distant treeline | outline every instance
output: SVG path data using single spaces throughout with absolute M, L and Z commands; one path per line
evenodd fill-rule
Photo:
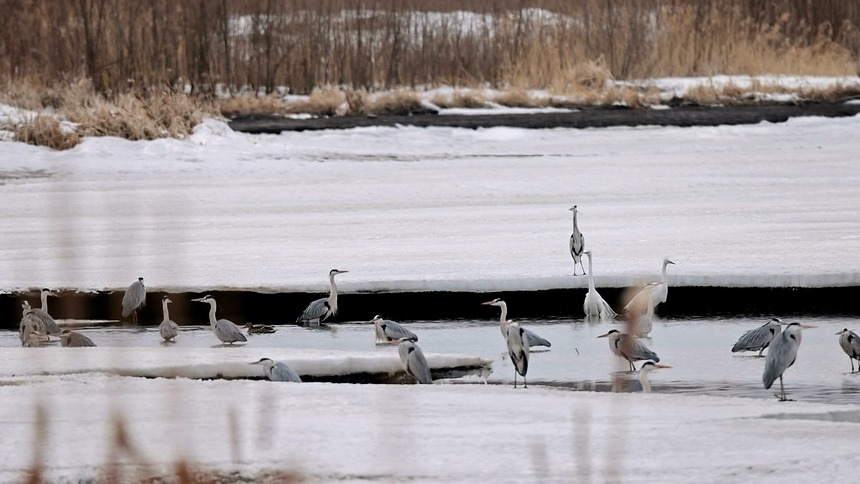
M 0 74 L 8 82 L 25 80 L 48 84 L 87 77 L 99 93 L 115 93 L 138 89 L 191 87 L 197 93 L 212 93 L 216 85 L 270 91 L 279 85 L 304 94 L 319 86 L 332 84 L 372 90 L 421 85 L 492 85 L 565 90 L 579 65 L 599 65 L 618 79 L 692 75 L 780 73 L 834 75 L 857 74 L 857 60 L 860 55 L 860 0 L 839 0 L 385 0 L 0 0 Z

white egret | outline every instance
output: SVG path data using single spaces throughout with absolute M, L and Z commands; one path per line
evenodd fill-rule
M 787 400 L 783 382 L 783 373 L 791 366 L 795 363 L 797 354 L 802 338 L 801 328 L 813 328 L 816 326 L 806 325 L 802 325 L 798 323 L 789 323 L 786 327 L 779 335 L 775 336 L 771 344 L 765 363 L 765 367 L 762 378 L 765 389 L 770 389 L 775 380 L 779 377 L 780 383 L 780 394 L 776 394 L 781 402 Z
M 376 344 L 388 343 L 393 341 L 406 340 L 417 342 L 419 338 L 413 332 L 407 329 L 401 324 L 394 321 L 383 319 L 380 315 L 376 315 L 369 323 L 375 323 Z
M 419 384 L 432 384 L 432 378 L 430 368 L 422 351 L 414 342 L 407 338 L 403 338 L 390 343 L 398 343 L 398 351 L 402 365 L 407 374 L 415 378 Z
M 209 317 L 210 326 L 213 332 L 223 344 L 232 344 L 236 342 L 245 342 L 247 339 L 238 326 L 230 320 L 224 319 L 220 319 L 216 320 L 216 316 L 217 304 L 215 300 L 210 294 L 202 298 L 193 299 L 192 302 L 201 302 L 210 304 Z
M 514 379 L 514 388 L 516 388 L 516 376 L 518 372 L 523 377 L 524 383 L 524 388 L 527 388 L 527 382 L 526 375 L 528 370 L 529 356 L 529 343 L 524 331 L 518 324 L 512 322 L 507 332 L 507 344 L 508 352 L 515 370 Z
M 776 336 L 780 334 L 782 330 L 781 325 L 782 321 L 778 318 L 773 318 L 761 326 L 745 332 L 739 339 L 732 348 L 732 352 L 747 351 L 759 351 L 758 357 L 761 357 L 763 352 L 771 343 Z
M 585 245 L 584 237 L 578 228 L 577 217 L 577 206 L 575 205 L 568 210 L 573 212 L 573 228 L 569 243 L 569 250 L 574 262 L 574 276 L 578 275 L 576 269 L 577 262 L 583 270 L 583 275 L 585 275 L 585 271 L 581 260 Z
M 349 272 L 345 270 L 332 269 L 329 274 L 330 286 L 330 295 L 326 298 L 321 298 L 311 302 L 301 315 L 296 320 L 297 323 L 307 323 L 313 325 L 317 325 L 331 316 L 336 315 L 338 308 L 337 303 L 338 295 L 335 280 L 335 275 Z
M 179 329 L 178 324 L 171 320 L 170 321 L 169 315 L 168 304 L 173 302 L 166 295 L 162 297 L 163 319 L 159 326 L 159 332 L 164 341 L 175 341 Z
M 638 300 L 640 298 L 650 298 L 652 304 L 654 309 L 661 303 L 666 302 L 668 293 L 669 284 L 669 280 L 666 267 L 670 264 L 676 264 L 668 258 L 664 258 L 662 266 L 662 278 L 660 282 L 650 283 L 645 286 L 637 295 L 632 298 L 624 308 L 623 312 L 628 312 L 632 310 L 636 307 L 647 307 Z
M 497 298 L 491 301 L 483 302 L 482 305 L 490 305 L 499 307 L 501 309 L 500 320 L 500 328 L 502 336 L 507 341 L 508 330 L 510 326 L 511 322 L 507 320 L 507 312 L 508 312 L 506 303 L 502 298 Z M 539 347 L 537 346 L 551 347 L 551 343 L 530 330 L 525 328 L 521 328 L 523 331 L 528 341 L 530 347 Z
M 122 301 L 122 318 L 128 317 L 131 314 L 133 318 L 133 323 L 137 325 L 137 314 L 139 309 L 145 307 L 146 303 L 146 290 L 143 277 L 139 277 L 137 281 L 131 284 L 125 292 Z
M 834 334 L 841 336 L 839 337 L 839 343 L 844 352 L 848 355 L 851 363 L 851 372 L 854 373 L 854 359 L 858 360 L 858 371 L 860 371 L 860 339 L 856 333 L 845 328 L 841 331 Z
M 653 360 L 655 363 L 660 361 L 659 357 L 643 343 L 633 336 L 628 334 L 625 334 L 613 329 L 597 338 L 609 338 L 609 346 L 612 352 L 628 361 L 630 371 L 635 371 L 634 361 Z
M 639 380 L 642 386 L 642 391 L 645 393 L 651 393 L 651 386 L 650 382 L 649 377 L 650 372 L 658 368 L 671 368 L 671 366 L 662 364 L 655 363 L 654 361 L 648 360 L 642 364 L 639 370 Z
M 584 301 L 583 307 L 586 317 L 593 318 L 598 317 L 602 319 L 608 319 L 617 315 L 612 308 L 600 295 L 596 290 L 593 276 L 592 257 L 592 253 L 590 250 L 584 252 L 588 259 L 589 264 L 588 275 L 588 292 Z
M 298 374 L 294 371 L 286 364 L 282 362 L 276 362 L 269 358 L 262 358 L 259 360 L 250 364 L 256 364 L 263 365 L 265 373 L 269 380 L 273 381 L 290 382 L 302 382 L 302 381 Z

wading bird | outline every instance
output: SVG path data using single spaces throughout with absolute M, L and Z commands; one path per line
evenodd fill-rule
M 500 320 L 500 328 L 502 336 L 507 341 L 508 328 L 510 327 L 511 322 L 507 320 L 507 306 L 505 301 L 500 298 L 496 298 L 496 299 L 482 303 L 482 305 L 490 305 L 499 307 L 501 309 Z M 523 331 L 530 347 L 536 347 L 540 346 L 551 347 L 551 343 L 530 330 L 525 328 L 521 328 Z
M 252 334 L 270 334 L 276 332 L 276 328 L 274 326 L 261 324 L 260 325 L 256 325 L 250 322 L 248 322 L 244 327 L 249 335 Z
M 844 352 L 848 355 L 851 363 L 851 372 L 854 373 L 854 359 L 858 360 L 858 371 L 860 371 L 860 338 L 858 338 L 857 334 L 845 328 L 841 331 L 834 334 L 841 336 L 839 337 L 839 343 Z
M 762 357 L 763 352 L 771 343 L 776 336 L 782 331 L 780 318 L 773 318 L 761 326 L 748 331 L 742 335 L 732 348 L 731 352 L 748 351 L 759 351 L 758 357 Z
M 589 264 L 588 275 L 588 284 L 589 288 L 584 301 L 583 307 L 586 317 L 591 318 L 609 319 L 617 315 L 612 308 L 600 295 L 596 290 L 593 276 L 592 263 L 592 251 L 586 251 L 584 252 L 588 259 Z
M 631 371 L 635 371 L 634 361 L 648 360 L 652 360 L 656 363 L 660 361 L 659 357 L 643 343 L 631 335 L 625 334 L 613 329 L 597 338 L 609 338 L 609 347 L 614 354 L 627 360 Z
M 317 325 L 331 316 L 336 315 L 338 309 L 337 302 L 338 295 L 335 280 L 335 275 L 349 272 L 345 270 L 332 269 L 329 274 L 330 286 L 330 295 L 326 298 L 321 298 L 311 302 L 301 315 L 296 320 L 297 323 L 307 323 L 313 325 Z
M 273 381 L 292 382 L 302 382 L 302 381 L 298 374 L 294 371 L 286 364 L 282 362 L 276 362 L 268 358 L 262 358 L 258 361 L 249 364 L 255 365 L 258 364 L 263 365 L 265 373 L 269 380 Z
M 49 315 L 47 303 L 49 295 L 56 297 L 58 296 L 47 288 L 43 288 L 40 295 L 41 301 L 41 308 L 32 309 L 32 314 L 39 322 L 38 331 L 49 335 L 59 335 L 62 331 L 54 320 L 54 318 Z
M 765 363 L 765 367 L 762 378 L 765 389 L 770 389 L 775 380 L 779 377 L 780 383 L 780 393 L 776 395 L 781 402 L 787 400 L 783 382 L 783 374 L 796 360 L 798 349 L 802 339 L 801 328 L 813 328 L 816 326 L 802 325 L 798 323 L 791 323 L 786 325 L 785 329 L 772 340 Z
M 583 275 L 585 275 L 585 271 L 581 260 L 585 245 L 584 237 L 578 228 L 577 217 L 577 206 L 575 205 L 568 210 L 573 212 L 573 230 L 569 242 L 569 247 L 571 256 L 574 262 L 574 276 L 578 275 L 576 269 L 577 262 L 583 270 Z
M 173 302 L 166 295 L 162 297 L 163 319 L 159 326 L 159 332 L 162 338 L 166 341 L 174 340 L 178 334 L 178 325 L 169 318 L 168 304 Z
M 391 342 L 391 344 L 398 343 L 398 351 L 402 365 L 407 374 L 415 378 L 419 384 L 432 384 L 432 378 L 429 366 L 423 353 L 420 348 L 411 339 L 404 338 Z
M 646 360 L 642 365 L 639 370 L 639 380 L 642 386 L 642 391 L 646 393 L 651 393 L 651 387 L 649 379 L 649 375 L 652 370 L 659 368 L 671 368 L 671 366 L 656 363 L 650 360 Z
M 98 346 L 90 338 L 78 332 L 63 329 L 60 341 L 63 347 L 93 347 Z
M 23 315 L 19 327 L 19 337 L 23 347 L 34 347 L 41 346 L 49 341 L 49 337 L 43 332 L 40 320 L 33 315 L 32 309 L 27 301 L 22 302 Z
M 146 290 L 143 277 L 139 277 L 137 281 L 131 284 L 125 292 L 122 301 L 122 317 L 125 318 L 132 314 L 134 324 L 137 324 L 137 313 L 139 309 L 144 307 L 146 303 Z
M 209 316 L 209 320 L 212 331 L 224 344 L 232 344 L 236 342 L 245 342 L 247 339 L 238 326 L 234 323 L 226 319 L 216 320 L 216 314 L 217 304 L 215 300 L 210 294 L 202 298 L 193 299 L 192 302 L 201 302 L 210 304 Z
M 380 315 L 376 315 L 370 322 L 375 324 L 376 344 L 388 343 L 397 340 L 409 340 L 413 342 L 418 342 L 418 337 L 414 333 L 395 321 L 388 320 L 384 320 Z
M 624 308 L 623 312 L 628 312 L 632 310 L 636 307 L 648 307 L 637 299 L 641 298 L 650 298 L 652 304 L 654 309 L 661 303 L 666 302 L 668 293 L 669 281 L 667 271 L 668 264 L 676 264 L 668 258 L 664 258 L 662 268 L 662 278 L 660 282 L 652 283 L 647 284 L 637 295 L 633 297 Z
M 528 370 L 529 356 L 530 353 L 528 340 L 523 329 L 517 323 L 511 322 L 507 334 L 507 346 L 509 355 L 515 369 L 514 380 L 514 388 L 516 388 L 516 378 L 517 374 L 522 375 L 524 382 L 524 388 L 527 388 L 527 382 L 526 375 Z

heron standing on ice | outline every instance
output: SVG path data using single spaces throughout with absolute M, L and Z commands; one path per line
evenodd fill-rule
M 527 382 L 526 375 L 528 370 L 529 356 L 529 343 L 524 331 L 517 323 L 511 322 L 510 326 L 507 332 L 507 344 L 508 352 L 515 370 L 514 379 L 514 388 L 516 388 L 516 378 L 517 374 L 522 375 L 524 382 L 524 388 L 527 388 Z
M 402 365 L 406 373 L 415 378 L 419 384 L 432 384 L 432 378 L 429 366 L 423 353 L 420 348 L 414 342 L 407 338 L 404 338 L 390 343 L 398 343 L 398 351 Z
M 813 328 L 816 326 L 806 325 L 802 325 L 798 323 L 790 323 L 786 327 L 779 335 L 775 336 L 771 344 L 765 363 L 765 367 L 762 378 L 765 389 L 769 389 L 778 377 L 780 381 L 780 392 L 777 396 L 781 402 L 787 400 L 783 382 L 783 374 L 796 360 L 797 354 L 802 338 L 801 328 Z
M 247 339 L 238 326 L 230 320 L 224 319 L 216 320 L 216 314 L 217 304 L 215 300 L 210 294 L 202 298 L 193 299 L 192 302 L 201 302 L 210 304 L 209 316 L 209 320 L 212 331 L 224 344 L 232 344 L 236 342 L 246 342 Z
M 839 343 L 844 352 L 848 355 L 851 363 L 851 372 L 854 373 L 854 360 L 858 359 L 858 371 L 860 371 L 860 339 L 856 333 L 846 328 L 835 334 L 840 336 Z
M 747 351 L 759 351 L 758 357 L 761 357 L 764 350 L 770 345 L 774 338 L 781 333 L 781 320 L 778 318 L 773 318 L 761 326 L 748 331 L 742 335 L 732 348 L 732 352 Z
M 498 307 L 501 309 L 500 320 L 500 329 L 503 337 L 507 341 L 508 330 L 511 324 L 511 322 L 507 320 L 507 306 L 505 301 L 500 298 L 496 298 L 496 299 L 482 303 L 482 305 L 490 305 Z M 530 330 L 525 328 L 521 328 L 528 341 L 530 347 L 535 347 L 540 346 L 551 347 L 551 343 Z
M 175 339 L 178 334 L 178 325 L 169 318 L 168 304 L 173 302 L 166 295 L 162 297 L 163 319 L 159 326 L 159 332 L 164 341 L 169 341 L 173 340 L 175 343 Z
M 122 301 L 122 317 L 125 318 L 131 314 L 133 318 L 133 323 L 137 325 L 137 314 L 138 310 L 146 305 L 146 290 L 143 277 L 139 277 L 137 281 L 131 284 L 125 292 Z
M 578 228 L 577 215 L 578 214 L 576 204 L 568 210 L 573 212 L 573 228 L 569 243 L 570 254 L 574 262 L 574 276 L 578 275 L 576 269 L 577 262 L 583 270 L 583 275 L 585 275 L 585 271 L 581 260 L 585 245 L 584 237 Z
M 47 288 L 43 288 L 40 294 L 41 308 L 31 309 L 31 313 L 39 322 L 39 326 L 38 330 L 43 333 L 50 335 L 59 335 L 62 331 L 59 327 L 54 319 L 48 312 L 48 297 L 50 296 L 57 297 L 57 295 Z M 29 307 L 29 303 L 25 304 Z
M 332 269 L 329 274 L 330 286 L 330 295 L 326 298 L 321 298 L 311 302 L 301 315 L 296 320 L 297 323 L 308 323 L 312 325 L 317 325 L 331 316 L 336 315 L 338 309 L 337 302 L 338 295 L 335 280 L 336 275 L 349 272 L 345 270 Z

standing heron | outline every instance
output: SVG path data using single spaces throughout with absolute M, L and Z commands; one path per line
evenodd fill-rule
M 248 322 L 244 327 L 249 335 L 252 334 L 270 334 L 276 332 L 276 328 L 274 326 L 261 324 L 260 325 L 256 325 L 250 322 Z
M 508 330 L 510 326 L 511 322 L 507 320 L 507 306 L 505 301 L 500 298 L 496 298 L 496 299 L 482 303 L 482 305 L 490 305 L 499 307 L 501 309 L 500 320 L 500 329 L 503 337 L 507 341 Z M 522 328 L 527 339 L 530 347 L 535 347 L 540 346 L 551 347 L 551 343 L 547 340 L 541 337 L 529 329 Z
M 173 302 L 166 295 L 162 297 L 163 319 L 159 326 L 159 332 L 164 341 L 169 341 L 173 340 L 175 343 L 175 339 L 178 334 L 178 324 L 171 320 L 170 321 L 169 315 L 168 304 Z
M 39 331 L 46 334 L 53 335 L 59 335 L 62 331 L 57 324 L 54 319 L 48 312 L 48 297 L 51 296 L 57 297 L 57 295 L 47 288 L 43 288 L 40 295 L 41 301 L 41 308 L 32 309 L 32 314 L 39 322 Z
M 592 253 L 590 250 L 583 252 L 587 255 L 589 264 L 588 275 L 588 292 L 584 301 L 583 307 L 586 317 L 591 318 L 599 317 L 601 319 L 608 319 L 617 315 L 609 304 L 600 296 L 595 287 L 592 266 Z
M 575 205 L 568 210 L 573 212 L 573 228 L 569 243 L 570 254 L 574 262 L 574 276 L 578 275 L 576 269 L 577 262 L 583 270 L 583 275 L 585 275 L 585 271 L 581 260 L 585 245 L 584 237 L 578 228 L 577 217 L 577 206 Z
M 49 340 L 49 337 L 45 334 L 40 320 L 32 313 L 32 309 L 27 301 L 22 302 L 23 315 L 19 325 L 19 337 L 23 347 L 31 347 L 40 346 Z
M 781 326 L 782 321 L 778 318 L 773 318 L 761 326 L 745 332 L 739 339 L 732 348 L 731 352 L 748 351 L 759 351 L 758 357 L 761 357 L 764 350 L 770 345 L 774 338 L 780 334 L 782 329 Z
M 628 302 L 623 311 L 628 312 L 637 307 L 646 307 L 639 298 L 650 298 L 652 304 L 655 310 L 660 303 L 666 302 L 668 293 L 669 281 L 666 267 L 670 264 L 676 264 L 668 258 L 664 258 L 662 265 L 662 278 L 660 282 L 650 283 L 648 284 Z
M 508 352 L 515 369 L 514 380 L 514 388 L 516 388 L 516 378 L 517 374 L 522 375 L 524 382 L 524 388 L 527 388 L 527 382 L 526 375 L 528 370 L 529 356 L 529 343 L 524 331 L 517 323 L 512 322 L 507 332 L 507 344 Z
M 256 364 L 263 365 L 265 373 L 269 380 L 273 381 L 290 382 L 302 382 L 302 381 L 298 374 L 294 371 L 286 364 L 280 361 L 276 362 L 268 358 L 262 358 L 258 361 L 250 364 Z
M 334 277 L 338 274 L 349 272 L 345 270 L 332 269 L 329 274 L 330 286 L 330 295 L 326 298 L 321 298 L 311 302 L 301 315 L 296 320 L 297 323 L 307 323 L 313 325 L 317 325 L 331 316 L 336 315 L 338 309 L 337 302 L 338 295 Z
M 78 332 L 63 329 L 60 341 L 63 347 L 93 347 L 98 346 L 90 338 Z
M 232 344 L 236 342 L 246 342 L 247 339 L 238 326 L 234 323 L 226 319 L 216 320 L 216 314 L 217 304 L 215 300 L 210 294 L 202 298 L 193 299 L 192 302 L 201 302 L 210 304 L 209 317 L 210 326 L 213 332 L 223 344 Z
M 645 393 L 651 393 L 651 386 L 650 382 L 649 377 L 650 372 L 658 368 L 671 368 L 671 366 L 656 363 L 650 360 L 646 360 L 642 365 L 639 370 L 639 380 L 642 386 L 642 391 Z
M 858 371 L 860 371 L 860 339 L 856 333 L 845 328 L 841 331 L 834 334 L 841 336 L 839 337 L 839 343 L 844 352 L 848 355 L 851 363 L 851 372 L 854 373 L 854 360 L 858 359 Z
M 597 338 L 609 338 L 609 345 L 612 352 L 628 361 L 630 371 L 635 371 L 634 361 L 652 360 L 656 363 L 660 361 L 659 357 L 643 343 L 631 335 L 625 334 L 613 329 Z
M 143 277 L 139 277 L 137 281 L 131 284 L 125 292 L 122 301 L 122 317 L 125 318 L 131 314 L 133 318 L 133 323 L 137 325 L 137 314 L 138 310 L 146 305 L 146 290 Z
M 780 381 L 780 394 L 776 394 L 780 401 L 785 401 L 787 400 L 783 382 L 783 374 L 788 368 L 794 364 L 802 337 L 801 328 L 813 328 L 816 326 L 802 325 L 798 323 L 789 323 L 786 327 L 779 335 L 775 336 L 771 344 L 765 363 L 765 367 L 762 378 L 765 389 L 769 389 L 778 377 Z
M 417 342 L 419 337 L 399 323 L 389 320 L 384 320 L 380 315 L 376 315 L 369 323 L 375 323 L 376 344 L 389 343 L 398 340 L 409 340 L 413 342 Z
M 399 339 L 398 350 L 402 365 L 407 374 L 415 378 L 419 384 L 432 384 L 432 378 L 429 366 L 423 353 L 420 348 L 414 342 L 407 338 Z M 391 341 L 392 344 L 396 341 Z

